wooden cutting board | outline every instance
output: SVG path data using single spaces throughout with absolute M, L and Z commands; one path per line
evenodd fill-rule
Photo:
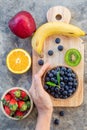
M 51 67 L 58 66 L 62 65 L 73 69 L 77 75 L 78 77 L 78 82 L 79 84 L 77 89 L 75 93 L 70 97 L 66 99 L 58 99 L 51 97 L 53 105 L 53 106 L 66 107 L 76 107 L 80 105 L 83 101 L 83 93 L 84 71 L 84 46 L 83 42 L 80 38 L 70 37 L 62 36 L 58 35 L 54 35 L 47 38 L 44 43 L 44 49 L 43 47 L 44 54 L 42 58 L 40 58 L 38 54 L 33 50 L 31 51 L 33 52 L 32 57 L 32 63 L 33 61 L 32 68 L 32 73 L 33 75 L 37 73 L 40 69 L 41 67 L 42 66 L 38 65 L 38 60 L 43 59 L 44 61 L 44 63 L 49 62 L 51 65 Z M 69 23 L 71 17 L 71 13 L 70 12 L 67 8 L 60 6 L 55 6 L 57 7 L 50 8 L 47 13 L 47 16 L 48 22 L 62 22 Z M 82 57 L 81 61 L 79 65 L 75 67 L 71 67 L 66 64 L 64 60 L 64 56 L 67 50 L 71 48 L 74 48 L 79 50 L 80 52 Z M 60 45 L 63 45 L 64 49 L 63 51 L 58 51 L 57 46 L 59 45 L 55 43 L 55 39 L 57 38 L 60 38 L 61 40 Z M 54 55 L 50 56 L 48 54 L 48 50 L 50 50 L 51 48 L 54 52 Z

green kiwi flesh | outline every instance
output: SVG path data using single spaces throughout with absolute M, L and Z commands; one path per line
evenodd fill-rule
M 81 55 L 79 51 L 76 49 L 69 49 L 65 54 L 65 62 L 70 66 L 76 66 L 80 63 L 81 59 Z

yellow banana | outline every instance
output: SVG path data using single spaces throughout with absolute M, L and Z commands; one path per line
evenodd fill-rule
M 79 28 L 73 25 L 61 22 L 51 22 L 44 24 L 38 28 L 34 35 L 32 39 L 32 46 L 35 51 L 40 55 L 41 55 L 43 47 L 44 42 L 47 37 L 52 35 L 57 34 L 68 36 L 78 37 L 86 35 L 85 34 L 85 32 Z

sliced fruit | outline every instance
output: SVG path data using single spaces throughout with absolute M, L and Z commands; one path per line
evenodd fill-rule
M 6 62 L 7 64 L 8 69 L 12 72 L 16 74 L 20 74 L 24 73 L 29 70 L 29 69 L 31 65 L 31 57 L 30 56 L 25 50 L 21 49 L 15 49 L 11 51 L 7 56 Z
M 80 63 L 81 59 L 81 55 L 79 51 L 76 49 L 70 49 L 66 52 L 65 57 L 65 62 L 70 66 L 76 66 Z

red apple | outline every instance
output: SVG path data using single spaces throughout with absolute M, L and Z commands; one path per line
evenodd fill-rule
M 21 11 L 18 13 L 13 17 L 12 18 L 8 23 L 10 29 L 13 33 L 21 38 L 26 38 L 32 35 L 33 33 L 36 29 L 36 25 L 34 19 L 30 13 L 26 11 Z

